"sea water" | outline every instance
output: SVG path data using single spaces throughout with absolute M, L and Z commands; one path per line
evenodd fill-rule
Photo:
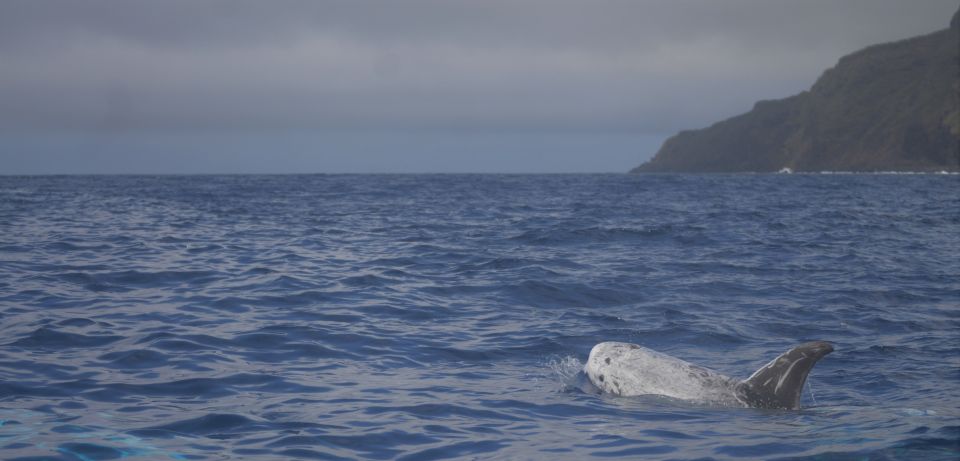
M 114 176 L 0 177 L 0 458 L 26 460 L 203 459 L 583 459 L 587 458 L 714 459 L 958 459 L 960 445 L 960 177 L 936 175 L 293 175 L 289 176 Z M 814 367 L 799 412 L 725 408 L 657 397 L 615 397 L 595 393 L 579 373 L 592 345 L 604 341 L 632 342 L 741 379 L 793 345 L 812 340 L 830 340 L 837 350 Z

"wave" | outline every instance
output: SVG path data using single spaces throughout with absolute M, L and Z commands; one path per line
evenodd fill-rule
M 952 206 L 960 200 L 952 175 L 692 175 L 408 176 L 0 177 L 0 212 L 0 459 L 175 459 L 316 457 L 322 459 L 472 458 L 533 459 L 611 457 L 683 458 L 950 457 L 958 419 L 950 365 L 958 355 L 957 239 L 960 219 Z M 740 378 L 792 344 L 815 339 L 831 340 L 838 349 L 814 369 L 799 413 L 711 407 L 655 398 L 617 398 L 597 393 L 582 373 L 582 362 L 596 342 L 635 342 Z

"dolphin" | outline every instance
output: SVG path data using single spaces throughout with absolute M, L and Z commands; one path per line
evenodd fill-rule
M 584 370 L 590 381 L 601 391 L 620 396 L 659 395 L 713 405 L 781 409 L 799 409 L 802 390 L 808 375 L 817 361 L 834 350 L 830 342 L 816 341 L 799 345 L 782 354 L 759 369 L 745 380 L 738 380 L 659 352 L 634 344 L 618 342 L 603 342 L 592 348 Z

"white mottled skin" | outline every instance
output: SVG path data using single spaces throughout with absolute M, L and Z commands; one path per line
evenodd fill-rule
M 622 396 L 659 395 L 701 403 L 728 406 L 748 406 L 736 397 L 735 387 L 740 381 L 672 357 L 634 344 L 615 342 L 605 342 L 596 345 L 591 351 L 584 370 L 591 382 L 604 392 Z

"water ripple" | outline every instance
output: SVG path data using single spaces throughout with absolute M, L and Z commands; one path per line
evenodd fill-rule
M 194 459 L 567 459 L 604 458 L 687 459 L 958 459 L 957 370 L 960 365 L 960 214 L 957 176 L 679 175 L 454 175 L 342 176 L 0 177 L 0 458 L 23 460 Z M 792 344 L 813 339 L 830 340 L 837 348 L 811 375 L 800 412 L 707 408 L 657 397 L 619 398 L 601 395 L 579 371 L 590 348 L 599 341 L 631 341 L 743 378 Z

